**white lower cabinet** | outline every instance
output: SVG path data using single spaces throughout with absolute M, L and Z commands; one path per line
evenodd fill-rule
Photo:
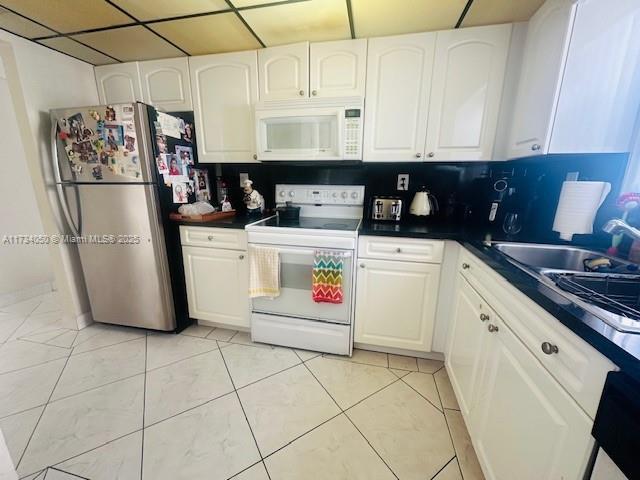
M 355 342 L 377 346 L 425 352 L 430 352 L 438 290 L 440 266 L 436 264 L 416 263 L 397 261 L 366 259 L 360 259 L 357 277 L 355 327 Z
M 233 327 L 250 328 L 250 313 L 248 293 L 249 269 L 246 251 L 230 250 L 203 247 L 183 246 L 183 256 L 189 313 L 190 317 L 200 320 L 213 322 Z
M 453 317 L 450 324 L 445 359 L 447 370 L 485 477 L 489 480 L 582 480 L 595 445 L 591 432 L 595 410 L 607 372 L 616 367 L 576 336 L 570 339 L 559 323 L 543 337 L 559 347 L 557 352 L 546 355 L 540 353 L 540 339 L 533 334 L 546 326 L 547 319 L 537 306 L 471 254 L 463 250 L 460 257 Z M 579 360 L 584 354 L 589 361 L 588 373 L 584 373 Z M 567 376 L 567 365 L 573 365 L 574 377 Z M 601 385 L 597 392 L 593 385 Z
M 592 421 L 586 414 L 500 319 L 496 317 L 486 322 L 485 357 L 480 359 L 484 366 L 477 393 L 477 401 L 471 408 L 469 419 L 477 455 L 488 479 L 549 480 L 565 479 L 570 480 L 582 479 L 593 448 L 594 441 L 590 434 Z
M 447 361 L 449 369 L 450 381 L 455 384 L 459 393 L 458 402 L 463 412 L 468 416 L 474 400 L 475 389 L 478 383 L 478 377 L 481 372 L 481 357 L 486 336 L 484 333 L 487 323 L 493 315 L 484 301 L 462 276 L 458 276 L 459 287 L 456 292 L 454 302 L 454 314 L 450 326 L 450 344 Z

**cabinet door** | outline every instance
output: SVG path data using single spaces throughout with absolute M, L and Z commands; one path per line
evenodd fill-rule
M 427 352 L 431 350 L 431 345 L 439 283 L 440 265 L 430 264 L 360 259 L 357 275 L 355 328 L 355 341 L 366 344 Z
M 366 61 L 367 39 L 351 40 L 314 43 L 310 44 L 310 92 L 312 97 L 332 97 L 365 96 Z
M 295 44 L 266 48 L 258 51 L 260 101 L 292 99 L 308 97 L 309 75 L 309 42 L 303 42 Z
M 363 161 L 423 161 L 427 124 L 427 117 L 434 56 L 436 33 L 422 33 L 408 35 L 370 39 L 368 43 L 365 111 Z
M 139 62 L 144 102 L 152 105 L 161 110 L 168 111 L 179 111 L 192 110 L 191 90 L 189 76 L 187 57 Z
M 553 120 L 558 99 L 563 70 L 568 48 L 575 11 L 575 3 L 565 0 L 547 0 L 530 20 L 523 54 L 521 72 L 514 109 L 508 155 L 512 158 L 543 154 L 548 152 Z
M 465 418 L 470 419 L 469 415 L 474 404 L 474 396 L 478 381 L 478 376 L 482 373 L 483 361 L 484 343 L 488 336 L 486 326 L 493 315 L 483 300 L 471 286 L 462 276 L 458 275 L 457 286 L 455 296 L 454 312 L 449 332 L 449 341 L 446 361 L 448 373 L 462 411 L 465 413 Z M 470 430 L 473 425 L 469 425 Z
M 516 479 L 521 480 L 577 480 L 582 478 L 593 447 L 591 432 L 592 422 L 576 403 L 500 319 L 494 318 L 489 323 L 499 330 L 489 333 L 487 364 L 478 389 L 478 403 L 472 415 L 474 428 L 472 435 L 476 452 L 488 480 Z
M 494 26 L 469 28 L 437 32 L 436 49 L 429 109 L 426 146 L 426 159 L 436 161 L 465 160 L 491 160 L 496 131 L 511 31 L 511 24 Z
M 257 59 L 255 50 L 245 52 L 189 57 L 190 76 L 197 133 L 198 158 L 200 163 L 231 162 L 239 162 L 243 163 L 255 161 L 255 126 L 253 120 L 253 110 L 257 97 Z
M 128 103 L 138 101 L 143 101 L 138 62 L 131 62 L 111 65 L 98 66 L 94 68 L 100 103 L 105 104 Z
M 238 327 L 250 327 L 250 306 L 248 294 L 248 262 L 244 251 L 223 250 L 210 248 L 183 246 L 183 253 L 189 312 L 190 317 Z

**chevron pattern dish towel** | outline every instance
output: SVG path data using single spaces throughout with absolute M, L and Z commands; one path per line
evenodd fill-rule
M 316 303 L 328 303 L 341 304 L 343 301 L 343 287 L 342 289 L 344 257 L 342 252 L 315 250 L 313 273 L 312 298 Z

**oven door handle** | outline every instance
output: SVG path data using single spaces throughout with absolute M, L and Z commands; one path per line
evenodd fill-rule
M 278 253 L 306 255 L 311 255 L 311 256 L 315 255 L 316 250 L 310 249 L 290 249 L 276 248 Z M 348 251 L 336 250 L 341 252 L 344 258 L 349 258 L 352 256 L 352 252 Z M 272 247 L 268 245 L 256 244 L 250 244 L 250 247 L 255 246 L 255 247 L 272 248 Z M 322 250 L 331 251 L 331 249 L 317 249 Z

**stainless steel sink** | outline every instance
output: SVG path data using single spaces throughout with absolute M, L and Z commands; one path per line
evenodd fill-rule
M 495 242 L 492 246 L 514 265 L 545 284 L 554 291 L 585 309 L 619 331 L 640 333 L 640 272 L 629 269 L 635 267 L 632 263 L 595 251 L 576 247 L 536 244 Z M 611 268 L 614 272 L 609 273 L 587 272 L 584 265 L 585 260 L 603 257 L 608 258 L 611 263 Z
M 538 244 L 516 243 L 498 243 L 493 244 L 494 248 L 517 262 L 536 271 L 557 270 L 579 272 L 585 272 L 584 261 L 590 259 L 606 257 L 610 260 L 612 268 L 617 268 L 633 264 L 604 254 L 599 252 L 575 247 Z

